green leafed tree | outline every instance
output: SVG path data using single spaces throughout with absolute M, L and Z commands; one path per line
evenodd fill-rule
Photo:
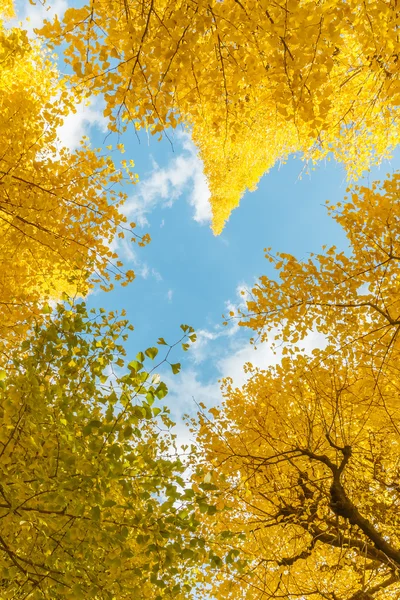
M 99 600 L 189 598 L 193 576 L 191 566 L 204 560 L 204 542 L 196 536 L 197 523 L 192 505 L 193 491 L 184 485 L 184 465 L 177 453 L 167 409 L 156 406 L 167 394 L 167 387 L 154 372 L 164 360 L 156 362 L 157 348 L 150 348 L 126 366 L 122 341 L 131 325 L 113 313 L 89 314 L 84 302 L 74 306 L 60 305 L 33 329 L 22 347 L 10 353 L 0 384 L 0 597 L 4 599 L 62 599 L 95 598 Z M 144 370 L 145 353 L 155 367 Z

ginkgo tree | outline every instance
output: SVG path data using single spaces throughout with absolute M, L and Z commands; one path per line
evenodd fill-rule
M 236 599 L 239 583 L 245 600 L 277 598 L 324 600 L 395 600 L 400 594 L 400 473 L 399 469 L 400 429 L 398 353 L 396 363 L 381 373 L 378 386 L 376 373 L 370 366 L 336 358 L 323 361 L 302 357 L 286 359 L 277 367 L 261 371 L 251 370 L 249 380 L 242 389 L 235 389 L 229 381 L 225 381 L 224 402 L 220 410 L 212 409 L 215 418 L 211 422 L 204 415 L 200 420 L 199 442 L 206 455 L 195 479 L 201 483 L 208 474 L 213 501 L 223 510 L 206 522 L 205 531 L 229 532 L 224 545 L 243 557 L 248 563 L 241 574 L 233 573 L 229 564 L 221 567 L 220 578 L 209 575 L 215 598 Z
M 200 457 L 205 453 L 194 477 L 196 487 L 208 478 L 210 497 L 222 511 L 206 523 L 206 531 L 231 532 L 224 545 L 238 552 L 248 562 L 240 578 L 243 599 L 283 598 L 293 600 L 396 600 L 400 593 L 400 409 L 399 405 L 400 317 L 400 280 L 399 173 L 378 184 L 352 189 L 345 205 L 328 208 L 348 235 L 349 249 L 345 254 L 332 247 L 304 262 L 286 254 L 273 255 L 269 249 L 266 256 L 275 266 L 280 277 L 261 277 L 250 293 L 246 307 L 229 318 L 241 317 L 241 324 L 254 330 L 255 338 L 283 348 L 282 362 L 262 370 L 247 365 L 249 380 L 240 390 L 228 379 L 223 384 L 223 405 L 200 415 L 197 428 Z M 238 578 L 227 563 L 219 579 L 209 578 L 216 598 L 237 598 Z M 301 343 L 311 330 L 325 337 L 325 346 L 305 355 Z
M 188 598 L 195 581 L 195 567 L 209 560 L 204 539 L 198 532 L 196 495 L 185 480 L 185 465 L 178 453 L 168 411 L 162 404 L 168 390 L 157 374 L 162 364 L 170 364 L 177 373 L 179 365 L 171 362 L 173 346 L 160 339 L 160 360 L 157 347 L 151 347 L 127 364 L 123 342 L 131 325 L 114 313 L 88 311 L 84 302 L 75 305 L 63 304 L 33 327 L 23 345 L 12 352 L 0 376 L 0 475 L 0 597 L 6 599 L 61 599 L 94 598 L 98 600 Z M 184 348 L 194 340 L 193 329 L 184 325 L 182 337 L 176 344 L 184 344 Z M 145 361 L 154 365 L 146 368 Z
M 23 29 L 0 22 L 0 149 L 0 338 L 4 340 L 24 328 L 24 322 L 29 323 L 33 315 L 39 316 L 38 305 L 49 299 L 59 298 L 62 292 L 85 294 L 96 282 L 109 289 L 114 279 L 125 283 L 133 279 L 135 273 L 123 269 L 116 253 L 110 247 L 114 237 L 126 235 L 143 245 L 149 237 L 136 235 L 120 210 L 120 206 L 126 197 L 126 191 L 121 186 L 125 181 L 135 183 L 136 179 L 128 162 L 116 168 L 108 148 L 103 151 L 90 148 L 86 139 L 76 151 L 67 150 L 58 140 L 58 131 L 66 116 L 75 110 L 75 103 L 82 99 L 68 90 L 60 79 L 52 58 L 38 43 L 30 40 Z M 11 16 L 11 7 L 9 3 L 3 7 L 2 17 Z
M 218 234 L 246 189 L 254 189 L 260 177 L 278 161 L 284 161 L 290 153 L 299 153 L 307 160 L 314 162 L 331 155 L 345 164 L 350 176 L 357 177 L 365 169 L 389 155 L 399 138 L 397 111 L 400 99 L 398 26 L 399 12 L 397 1 L 287 0 L 275 2 L 248 0 L 143 0 L 139 2 L 112 0 L 83 0 L 78 6 L 69 8 L 61 20 L 45 24 L 41 32 L 51 44 L 65 44 L 65 59 L 74 69 L 73 85 L 87 93 L 103 93 L 106 103 L 106 113 L 114 130 L 122 129 L 127 121 L 133 121 L 136 127 L 147 127 L 157 135 L 181 122 L 188 126 L 199 149 L 210 187 L 214 232 Z

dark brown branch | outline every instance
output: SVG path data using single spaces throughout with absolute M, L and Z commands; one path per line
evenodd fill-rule
M 386 541 L 382 534 L 374 527 L 370 521 L 363 516 L 353 502 L 349 499 L 341 482 L 341 476 L 351 456 L 351 446 L 346 446 L 340 449 L 343 455 L 343 458 L 339 467 L 334 464 L 326 455 L 318 455 L 306 449 L 297 449 L 303 454 L 313 460 L 323 463 L 331 470 L 333 477 L 333 481 L 330 490 L 330 507 L 335 514 L 348 520 L 350 524 L 355 525 L 360 529 L 373 544 L 376 548 L 382 552 L 400 568 L 400 550 L 394 547 Z

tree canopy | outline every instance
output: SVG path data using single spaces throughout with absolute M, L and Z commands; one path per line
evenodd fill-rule
M 397 599 L 400 589 L 398 572 L 400 561 L 399 516 L 399 453 L 398 360 L 381 374 L 379 384 L 371 366 L 333 358 L 322 361 L 300 357 L 285 360 L 279 367 L 252 373 L 249 382 L 241 389 L 234 389 L 229 381 L 225 382 L 225 400 L 221 410 L 211 409 L 216 418 L 211 422 L 201 417 L 200 442 L 207 452 L 203 472 L 211 473 L 210 480 L 216 490 L 215 499 L 226 508 L 217 518 L 217 529 L 246 535 L 242 543 L 235 534 L 227 542 L 249 561 L 239 580 L 229 572 L 214 583 L 213 590 L 216 598 L 237 598 L 237 584 L 241 585 L 245 599 L 267 598 L 354 600 Z
M 357 177 L 372 164 L 379 163 L 399 143 L 398 121 L 395 116 L 400 94 L 399 71 L 398 9 L 396 1 L 287 0 L 282 2 L 228 0 L 207 2 L 182 0 L 102 1 L 96 0 L 66 11 L 62 22 L 49 23 L 40 31 L 52 44 L 66 44 L 65 57 L 74 70 L 73 84 L 90 93 L 103 93 L 107 106 L 105 112 L 115 130 L 132 120 L 137 128 L 147 127 L 156 135 L 182 122 L 189 128 L 200 152 L 211 193 L 214 232 L 218 235 L 246 189 L 254 189 L 260 177 L 278 161 L 285 161 L 290 153 L 299 153 L 313 163 L 331 155 L 345 164 L 350 176 Z
M 0 88 L 1 105 L 0 154 L 0 232 L 1 236 L 0 255 L 0 338 L 5 339 L 23 328 L 23 323 L 40 314 L 35 308 L 52 298 L 60 298 L 63 292 L 84 294 L 97 282 L 108 288 L 114 279 L 129 283 L 135 275 L 132 271 L 124 271 L 116 253 L 109 247 L 116 235 L 127 235 L 142 244 L 148 241 L 148 235 L 140 237 L 133 232 L 134 223 L 130 225 L 119 210 L 127 192 L 120 187 L 123 181 L 137 181 L 128 164 L 116 168 L 109 151 L 91 148 L 84 140 L 79 149 L 73 152 L 63 147 L 58 140 L 58 130 L 66 116 L 75 110 L 74 103 L 78 99 L 60 79 L 51 57 L 38 43 L 29 40 L 26 31 L 17 27 L 10 28 L 0 24 L 0 53 L 1 57 Z
M 299 261 L 294 256 L 284 253 L 272 254 L 271 249 L 266 249 L 266 257 L 276 268 L 279 279 L 262 276 L 252 289 L 245 313 L 239 310 L 237 316 L 242 319 L 241 324 L 253 330 L 261 341 L 284 342 L 288 354 L 296 349 L 305 336 L 315 330 L 324 336 L 327 343 L 325 354 L 356 357 L 359 361 L 368 360 L 378 369 L 397 349 L 400 320 L 399 290 L 400 248 L 399 206 L 400 176 L 398 172 L 381 182 L 377 181 L 368 186 L 349 188 L 343 204 L 331 205 L 327 202 L 327 209 L 346 234 L 349 245 L 348 251 L 337 251 L 336 247 L 323 248 L 323 253 L 310 256 L 307 261 Z

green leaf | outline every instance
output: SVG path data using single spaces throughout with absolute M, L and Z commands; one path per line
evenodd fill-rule
M 124 429 L 123 434 L 125 439 L 130 438 L 132 437 L 133 433 L 133 428 L 129 425 Z
M 162 412 L 162 410 L 158 407 L 156 407 L 152 409 L 153 416 L 156 416 Z
M 103 508 L 112 507 L 116 505 L 116 502 L 110 498 L 103 503 Z
M 161 400 L 162 399 L 168 394 L 168 389 L 165 383 L 164 382 L 160 382 L 160 383 L 156 390 L 155 394 L 157 397 L 157 398 Z
M 143 365 L 142 363 L 137 361 L 138 360 L 133 360 L 135 361 L 132 361 L 128 364 L 128 368 L 136 372 L 140 371 L 143 367 Z
M 181 364 L 179 363 L 174 363 L 176 364 L 171 364 L 171 367 L 173 374 L 178 374 L 180 372 L 181 368 Z
M 132 410 L 133 415 L 139 419 L 143 419 L 145 415 L 143 410 L 142 408 L 138 406 L 134 406 Z
M 136 357 L 139 362 L 142 363 L 143 363 L 145 359 L 145 354 L 144 356 L 143 352 L 139 352 Z
M 165 342 L 164 338 L 160 337 L 157 342 L 160 345 L 168 345 L 166 341 Z
M 99 506 L 93 506 L 91 509 L 91 516 L 93 520 L 98 521 L 100 520 L 101 512 Z
M 146 395 L 146 402 L 151 406 L 154 402 L 155 399 L 154 396 L 153 392 L 149 391 L 148 391 Z
M 82 430 L 83 436 L 87 436 L 92 434 L 92 427 L 91 423 L 90 423 L 85 426 L 84 426 Z
M 218 568 L 222 566 L 222 562 L 221 558 L 214 554 L 210 552 L 209 556 L 212 564 L 213 564 Z
M 145 350 L 146 357 L 147 355 L 150 359 L 154 360 L 158 353 L 158 349 L 156 347 L 152 347 Z
M 235 534 L 230 531 L 226 530 L 220 533 L 220 537 L 223 539 L 229 539 L 235 536 Z

